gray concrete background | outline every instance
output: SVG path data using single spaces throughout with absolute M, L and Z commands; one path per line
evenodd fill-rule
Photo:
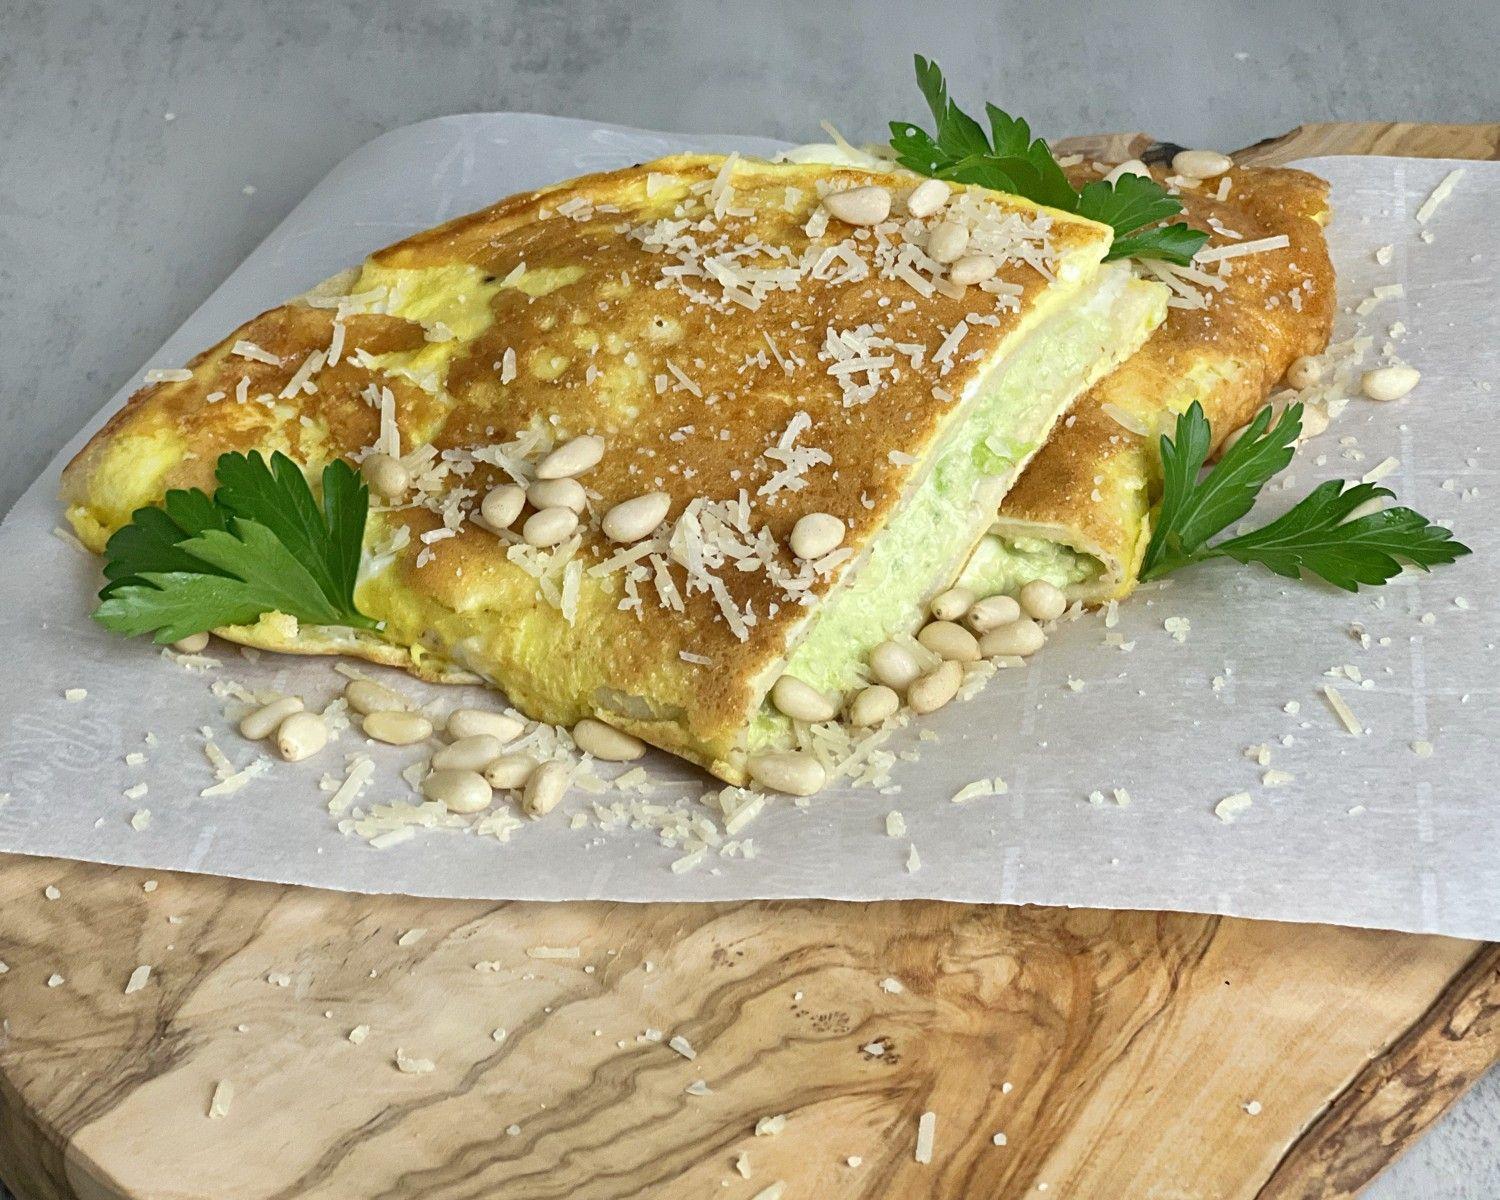
M 383 130 L 447 112 L 518 109 L 677 130 L 758 133 L 812 140 L 825 116 L 855 139 L 882 135 L 885 120 L 922 116 L 909 58 L 918 49 L 942 63 L 962 100 L 994 99 L 1048 135 L 1140 128 L 1182 143 L 1233 149 L 1306 120 L 1500 121 L 1494 50 L 1500 43 L 1500 4 L 1493 0 L 1439 0 L 1423 5 L 1296 0 L 1256 3 L 1161 0 L 1154 4 L 992 3 L 646 0 L 551 3 L 539 0 L 440 0 L 377 4 L 346 0 L 0 0 L 0 510 L 4 510 L 58 448 L 337 160 Z M 1373 1200 L 1493 1200 L 1500 1195 L 1500 1073 L 1494 1073 L 1367 1194 Z

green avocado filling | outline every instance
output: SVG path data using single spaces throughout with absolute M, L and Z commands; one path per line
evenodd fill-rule
M 1073 398 L 1138 345 L 1160 319 L 1161 301 L 1155 289 L 1131 280 L 1127 271 L 1110 265 L 1038 325 L 983 383 L 980 396 L 937 452 L 931 469 L 871 546 L 854 579 L 831 596 L 783 670 L 829 694 L 844 695 L 864 683 L 863 667 L 873 647 L 895 635 L 912 631 L 929 598 L 948 585 L 995 515 L 995 479 L 1003 492 L 1048 435 L 1055 420 Z M 748 733 L 748 750 L 783 742 L 790 727 L 787 719 L 764 702 Z M 1054 570 L 1060 578 L 1077 569 L 1059 561 Z M 1040 569 L 1026 578 L 1053 578 Z
M 1080 584 L 1094 580 L 1103 571 L 1103 564 L 1095 557 L 1081 553 L 1068 546 L 1041 538 L 1019 537 L 1002 538 L 988 533 L 978 545 L 958 580 L 958 586 L 965 587 L 978 596 L 1015 593 L 1027 582 L 1040 579 L 1068 592 Z

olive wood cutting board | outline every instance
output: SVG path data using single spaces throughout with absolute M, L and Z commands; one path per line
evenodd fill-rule
M 1001 907 L 939 903 L 526 904 L 377 897 L 15 856 L 0 859 L 0 1175 L 22 1200 L 405 1200 L 622 1200 L 626 1197 L 827 1200 L 1129 1197 L 1133 1200 L 1276 1200 L 1353 1196 L 1500 1056 L 1500 946 L 1438 937 L 1175 914 Z M 1270 163 L 1335 152 L 1500 158 L 1500 125 L 1309 125 L 1240 153 L 1241 162 Z M 1164 152 L 1142 134 L 1069 143 L 1110 157 Z M 937 1114 L 931 1163 L 915 1161 L 919 1116 Z

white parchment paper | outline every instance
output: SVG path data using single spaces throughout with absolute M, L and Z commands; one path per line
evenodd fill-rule
M 1331 157 L 1304 164 L 1333 181 L 1337 216 L 1331 234 L 1346 309 L 1380 283 L 1403 283 L 1406 293 L 1358 321 L 1381 342 L 1394 321 L 1408 328 L 1400 350 L 1424 375 L 1409 399 L 1384 406 L 1358 400 L 1293 465 L 1294 484 L 1263 504 L 1273 514 L 1324 477 L 1357 477 L 1390 455 L 1401 464 L 1384 481 L 1428 516 L 1450 522 L 1477 553 L 1454 566 L 1353 597 L 1228 564 L 1194 570 L 1125 604 L 1117 629 L 1135 649 L 1107 648 L 1097 615 L 1064 626 L 1028 669 L 1001 672 L 980 697 L 922 721 L 938 743 L 904 732 L 892 746 L 922 753 L 896 771 L 900 794 L 828 792 L 803 808 L 778 800 L 748 830 L 760 853 L 753 861 L 714 858 L 684 875 L 667 869 L 678 853 L 644 830 L 570 831 L 567 818 L 591 799 L 574 792 L 559 815 L 524 828 L 507 844 L 461 832 L 431 832 L 382 852 L 337 831 L 316 781 L 365 743 L 352 732 L 311 764 L 279 764 L 234 796 L 200 798 L 213 779 L 202 749 L 205 725 L 240 765 L 258 752 L 233 732 L 208 685 L 218 676 L 328 699 L 340 684 L 327 661 L 264 657 L 256 664 L 219 645 L 220 671 L 190 674 L 145 644 L 110 637 L 89 622 L 99 565 L 52 533 L 62 520 L 55 498 L 60 464 L 137 383 L 103 404 L 99 418 L 23 497 L 0 530 L 0 786 L 0 850 L 379 892 L 490 898 L 664 900 L 795 897 L 912 898 L 1198 911 L 1500 938 L 1500 831 L 1496 593 L 1500 578 L 1497 400 L 1500 164 Z M 775 150 L 767 139 L 671 136 L 538 116 L 486 114 L 432 120 L 382 136 L 339 165 L 145 366 L 175 366 L 240 322 L 404 235 L 528 186 L 686 149 Z M 1345 733 L 1322 700 L 1325 671 L 1351 665 L 1365 682 L 1335 681 L 1369 733 Z M 396 771 L 414 752 L 375 748 L 382 769 L 365 801 L 411 797 Z M 656 755 L 650 769 L 671 783 L 658 798 L 697 797 L 712 781 Z M 1457 165 L 1468 171 L 1419 239 L 1414 210 Z M 948 799 L 971 779 L 1000 774 L 1009 792 L 956 805 Z M 1268 788 L 1245 747 L 1264 742 L 1291 782 Z M 1244 789 L 1255 802 L 1231 824 L 1214 817 L 1215 802 Z M 1192 631 L 1179 643 L 1162 627 L 1168 617 L 1188 617 Z M 890 810 L 903 812 L 907 836 L 885 835 Z M 152 815 L 141 831 L 128 822 L 142 808 Z M 1374 258 L 1382 245 L 1395 247 L 1387 267 Z

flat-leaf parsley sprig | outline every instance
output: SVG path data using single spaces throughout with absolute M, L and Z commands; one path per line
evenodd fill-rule
M 951 101 L 943 74 L 936 64 L 919 55 L 915 57 L 917 81 L 937 124 L 934 135 L 909 122 L 890 122 L 890 143 L 901 166 L 924 175 L 1003 191 L 1112 226 L 1115 237 L 1106 259 L 1133 257 L 1158 259 L 1187 266 L 1209 235 L 1180 222 L 1165 226 L 1156 224 L 1183 211 L 1181 203 L 1151 178 L 1127 173 L 1110 183 L 1097 179 L 1075 190 L 1043 139 L 1033 139 L 1027 122 L 987 103 L 985 107 L 990 132 Z
M 369 504 L 369 492 L 360 475 L 341 459 L 329 463 L 322 474 L 322 505 L 318 504 L 300 468 L 284 454 L 274 453 L 269 465 L 259 452 L 222 454 L 216 463 L 217 490 L 212 497 L 197 489 L 168 491 L 161 507 L 140 508 L 106 543 L 105 585 L 93 618 L 110 630 L 129 636 L 152 632 L 157 643 L 170 643 L 220 626 L 252 624 L 267 612 L 280 611 L 305 623 L 374 629 L 378 624 L 358 610 L 353 598 Z
M 1196 401 L 1177 419 L 1175 437 L 1162 436 L 1160 442 L 1164 484 L 1161 506 L 1140 574 L 1142 581 L 1158 578 L 1182 567 L 1217 558 L 1261 564 L 1281 576 L 1296 579 L 1305 571 L 1351 593 L 1363 585 L 1381 585 L 1400 572 L 1405 561 L 1427 570 L 1472 552 L 1448 531 L 1409 508 L 1396 507 L 1355 515 L 1363 506 L 1395 494 L 1374 484 L 1332 480 L 1321 484 L 1286 513 L 1265 526 L 1210 545 L 1208 540 L 1246 516 L 1265 484 L 1290 463 L 1301 428 L 1302 404 L 1291 404 L 1273 424 L 1273 409 L 1265 407 L 1207 475 L 1201 473 L 1211 445 L 1210 425 Z

